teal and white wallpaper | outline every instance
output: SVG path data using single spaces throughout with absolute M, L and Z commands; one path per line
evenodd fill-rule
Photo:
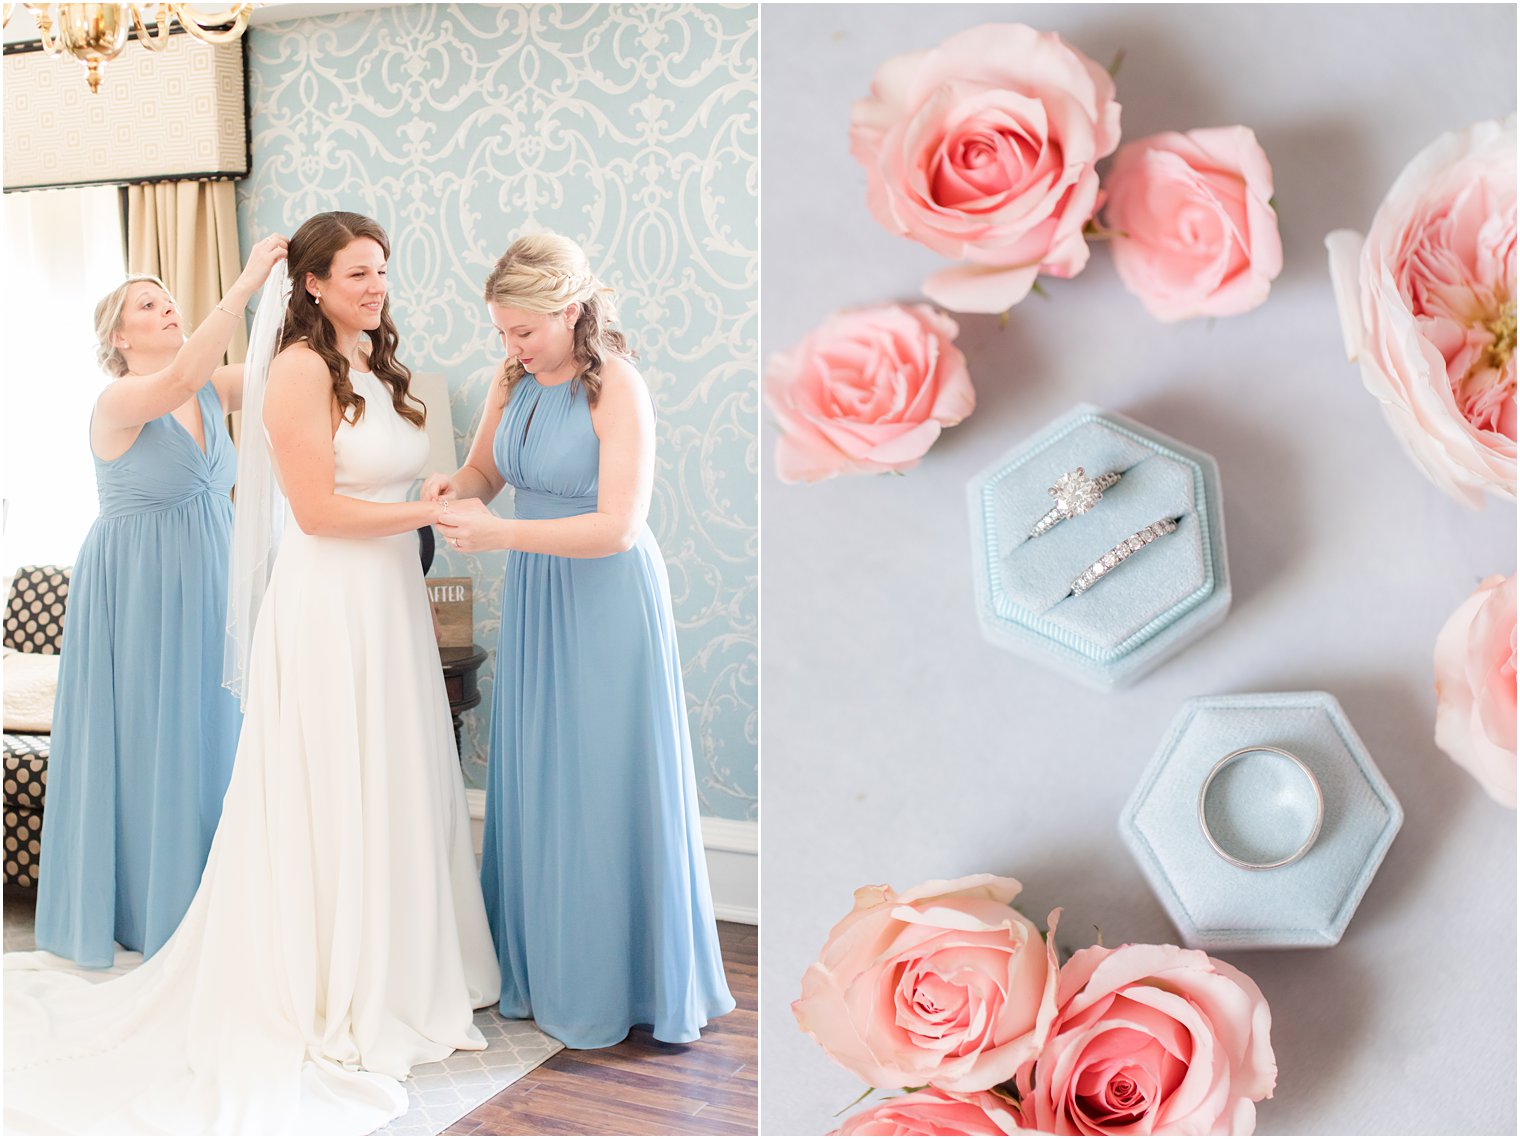
M 507 244 L 526 231 L 551 228 L 580 240 L 600 276 L 618 290 L 621 320 L 656 399 L 659 421 L 656 482 L 650 521 L 669 565 L 703 814 L 753 820 L 757 812 L 758 138 L 757 12 L 754 5 L 658 4 L 399 5 L 263 25 L 248 32 L 253 166 L 237 190 L 243 246 L 269 230 L 289 233 L 310 214 L 340 207 L 374 216 L 391 235 L 390 284 L 403 361 L 415 371 L 447 376 L 458 454 L 466 454 L 500 350 L 481 298 L 483 278 Z M 473 577 L 477 642 L 494 652 L 481 674 L 485 700 L 465 720 L 463 759 L 467 781 L 482 787 L 503 555 L 460 555 L 441 545 L 432 575 Z

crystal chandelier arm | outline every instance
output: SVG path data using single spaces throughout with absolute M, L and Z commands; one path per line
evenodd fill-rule
M 146 48 L 153 51 L 161 51 L 167 45 L 173 18 L 170 4 L 149 4 L 133 3 L 129 5 L 138 35 L 138 41 Z M 150 36 L 145 25 L 144 9 L 151 9 L 155 12 L 154 34 Z
M 60 55 L 61 48 L 45 3 L 24 3 L 23 5 L 32 16 L 38 30 L 43 49 L 49 55 Z M 14 5 L 6 4 L 7 23 Z
M 118 57 L 133 30 L 139 43 L 147 50 L 159 52 L 167 46 L 176 17 L 185 31 L 211 46 L 235 43 L 249 25 L 254 3 L 233 3 L 213 12 L 200 13 L 189 3 L 81 3 L 56 5 L 57 21 L 53 19 L 54 4 L 21 2 L 36 23 L 42 49 L 51 56 L 68 56 L 87 66 L 87 81 L 92 92 L 98 92 L 102 66 Z M 4 3 L 4 21 L 7 25 L 18 4 Z
M 172 8 L 185 30 L 199 39 L 210 44 L 222 44 L 234 42 L 240 37 L 247 26 L 253 7 L 252 3 L 236 3 L 224 10 L 213 13 L 199 13 L 186 3 L 175 3 L 162 6 Z

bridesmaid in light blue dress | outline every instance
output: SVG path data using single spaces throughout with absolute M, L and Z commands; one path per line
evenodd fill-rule
M 491 728 L 482 882 L 502 973 L 501 1013 L 510 1018 L 532 1017 L 543 1030 L 578 1050 L 611 1046 L 642 1023 L 664 1042 L 694 1042 L 708 1021 L 735 1008 L 724 976 L 705 864 L 676 636 L 664 559 L 646 522 L 653 477 L 653 407 L 620 334 L 608 327 L 608 292 L 592 277 L 580 247 L 558 235 L 542 234 L 518 240 L 495 266 L 485 293 L 508 355 L 466 465 L 451 477 L 430 479 L 423 493 L 447 500 L 439 530 L 458 549 L 508 548 Z M 515 488 L 513 520 L 498 519 L 482 504 L 509 483 Z
M 241 367 L 216 367 L 248 301 L 285 250 L 284 238 L 269 238 L 255 246 L 247 267 L 224 299 L 187 341 L 172 297 L 155 277 L 132 277 L 103 300 L 95 311 L 101 364 L 115 378 L 98 399 L 89 428 L 101 510 L 73 566 L 54 717 L 36 913 L 37 946 L 89 967 L 111 966 L 117 944 L 151 957 L 176 929 L 199 883 L 228 783 L 241 719 L 235 698 L 221 687 L 236 453 L 224 427 L 225 413 L 241 405 Z

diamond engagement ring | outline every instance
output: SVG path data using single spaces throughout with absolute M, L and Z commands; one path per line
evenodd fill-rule
M 1055 500 L 1055 506 L 1030 529 L 1028 537 L 1033 538 L 1041 536 L 1062 521 L 1081 515 L 1092 509 L 1101 499 L 1103 492 L 1117 483 L 1122 476 L 1116 472 L 1109 472 L 1094 478 L 1087 477 L 1084 468 L 1080 466 L 1073 471 L 1062 475 L 1048 491 Z
M 1176 531 L 1180 517 L 1163 519 L 1143 528 L 1128 538 L 1120 542 L 1080 574 L 1073 582 L 1068 596 L 1078 596 L 1090 588 L 1105 575 L 1138 551 L 1158 538 Z

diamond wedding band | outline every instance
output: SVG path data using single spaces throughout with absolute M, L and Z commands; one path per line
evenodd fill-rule
M 1116 472 L 1109 472 L 1094 478 L 1087 477 L 1083 467 L 1062 475 L 1048 491 L 1055 500 L 1055 506 L 1029 530 L 1028 537 L 1035 538 L 1041 536 L 1062 521 L 1081 515 L 1092 509 L 1101 499 L 1103 492 L 1117 483 L 1122 476 Z
M 1138 551 L 1158 538 L 1176 531 L 1180 518 L 1165 518 L 1139 530 L 1133 535 L 1114 546 L 1110 551 L 1094 562 L 1073 581 L 1068 596 L 1078 596 L 1090 588 L 1105 575 Z

